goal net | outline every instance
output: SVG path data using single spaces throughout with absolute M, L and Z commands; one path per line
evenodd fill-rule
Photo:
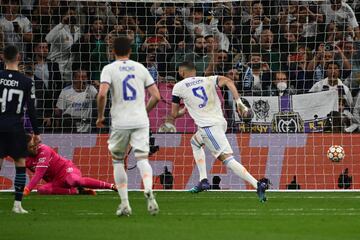
M 143 64 L 156 82 L 161 94 L 161 101 L 149 115 L 151 133 L 151 152 L 150 161 L 154 171 L 154 189 L 189 189 L 199 181 L 199 174 L 192 155 L 190 140 L 197 128 L 189 114 L 174 121 L 171 117 L 172 88 L 181 78 L 177 71 L 178 65 L 184 61 L 194 62 L 198 76 L 223 75 L 234 81 L 236 88 L 253 114 L 248 118 L 241 118 L 237 112 L 231 92 L 225 88 L 219 88 L 218 93 L 228 125 L 227 135 L 236 160 L 240 161 L 255 178 L 267 177 L 271 180 L 273 189 L 306 189 L 313 190 L 360 189 L 360 100 L 358 96 L 360 80 L 360 33 L 358 21 L 360 14 L 358 1 L 329 0 L 317 1 L 270 0 L 254 1 L 176 1 L 121 1 L 1 0 L 0 37 L 0 49 L 10 44 L 16 45 L 22 53 L 20 70 L 34 80 L 39 123 L 41 127 L 43 142 L 57 150 L 61 155 L 74 162 L 81 170 L 83 175 L 113 182 L 111 157 L 107 149 L 108 127 L 99 131 L 95 125 L 97 115 L 96 100 L 102 67 L 114 61 L 111 44 L 116 37 L 125 34 L 132 39 L 132 52 L 130 58 Z M 221 162 L 213 158 L 209 151 L 205 150 L 208 178 L 214 188 L 237 190 L 252 189 L 250 185 L 227 170 Z M 4 159 L 0 173 L 0 190 L 12 189 L 14 174 L 14 163 L 9 159 Z M 142 183 L 133 155 L 130 151 L 127 163 L 130 189 L 142 189 Z M 345 152 L 345 158 L 337 162 L 328 158 L 327 151 L 331 145 L 341 145 Z M 109 102 L 106 108 L 106 124 L 110 126 Z M 25 128 L 32 129 L 25 115 Z M 0 69 L 6 68 L 1 57 Z

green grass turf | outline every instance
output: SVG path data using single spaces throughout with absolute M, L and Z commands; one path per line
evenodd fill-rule
M 88 240 L 93 239 L 126 239 L 133 240 L 138 239 L 175 240 L 179 239 L 194 240 L 206 239 L 222 240 L 243 239 L 280 240 L 313 239 L 320 240 L 360 239 L 360 193 L 268 193 L 269 201 L 264 204 L 259 203 L 254 192 L 206 192 L 198 194 L 192 194 L 185 192 L 157 192 L 157 199 L 161 210 L 159 215 L 154 217 L 147 213 L 145 200 L 141 192 L 131 192 L 129 196 L 133 212 L 131 217 L 115 217 L 115 211 L 119 202 L 118 196 L 114 193 L 98 193 L 98 196 L 40 196 L 34 193 L 23 201 L 23 207 L 31 212 L 27 215 L 16 215 L 11 213 L 13 195 L 9 193 L 0 193 L 0 239 L 37 239 L 57 240 L 82 239 Z

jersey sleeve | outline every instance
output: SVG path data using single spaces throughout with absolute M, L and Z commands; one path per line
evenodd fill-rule
M 23 22 L 24 20 L 24 23 L 23 32 L 26 33 L 32 32 L 32 27 L 31 23 L 28 18 L 24 17 Z
M 42 146 L 39 150 L 39 152 L 37 156 L 36 155 L 36 160 L 37 162 L 34 175 L 29 183 L 27 187 L 31 190 L 38 184 L 45 174 L 49 166 L 50 161 L 51 157 L 51 151 L 50 147 L 44 146 Z
M 181 93 L 180 86 L 179 84 L 175 84 L 175 85 L 172 91 L 172 102 L 178 104 L 180 104 L 181 98 Z
M 210 76 L 209 75 L 208 80 L 211 81 L 213 85 L 217 86 L 218 84 L 218 76 Z
M 111 80 L 111 74 L 110 69 L 106 66 L 105 66 L 102 71 L 101 74 L 100 79 L 100 83 L 106 83 L 110 85 L 111 85 L 112 81 Z
M 31 125 L 34 133 L 38 135 L 40 132 L 38 128 L 38 124 L 36 111 L 35 104 L 35 88 L 34 83 L 30 78 L 28 81 L 29 83 L 27 88 L 26 99 L 27 107 L 28 111 L 28 115 L 30 119 Z
M 346 9 L 348 13 L 348 21 L 351 27 L 354 28 L 359 27 L 359 25 L 354 12 L 352 8 L 351 8 L 348 4 Z

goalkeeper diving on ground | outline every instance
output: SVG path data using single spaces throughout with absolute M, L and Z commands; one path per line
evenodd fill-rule
M 35 188 L 42 178 L 46 183 L 38 188 L 38 193 L 43 194 L 70 195 L 81 194 L 96 195 L 96 192 L 92 189 L 109 189 L 117 191 L 115 184 L 111 184 L 106 182 L 91 178 L 83 177 L 79 168 L 74 165 L 72 161 L 66 159 L 57 153 L 50 147 L 44 144 L 40 144 L 36 143 L 31 135 L 27 135 L 29 157 L 26 158 L 26 168 L 35 173 L 34 174 L 30 181 L 26 186 L 24 190 L 24 196 L 29 195 L 31 191 Z

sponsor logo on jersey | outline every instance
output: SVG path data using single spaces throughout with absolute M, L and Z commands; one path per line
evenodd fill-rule
M 44 156 L 43 158 L 39 158 L 38 161 L 38 163 L 43 163 L 47 160 L 46 159 Z

